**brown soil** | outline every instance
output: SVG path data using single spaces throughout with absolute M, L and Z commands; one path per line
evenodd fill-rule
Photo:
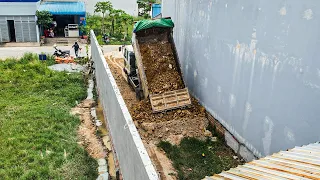
M 200 138 L 205 137 L 205 129 L 208 125 L 208 121 L 205 116 L 205 108 L 200 105 L 196 99 L 192 98 L 192 104 L 189 108 L 183 109 L 178 109 L 165 112 L 161 113 L 153 113 L 152 110 L 151 105 L 149 100 L 137 101 L 135 94 L 122 75 L 122 70 L 117 63 L 112 60 L 114 59 L 106 58 L 110 69 L 116 81 L 121 93 L 124 100 L 128 108 L 136 126 L 142 138 L 147 144 L 152 142 L 156 143 L 161 140 L 165 140 L 171 142 L 180 142 L 181 138 L 177 139 L 176 135 L 181 135 L 184 137 L 198 137 Z
M 120 90 L 122 96 L 128 108 L 144 144 L 148 151 L 148 153 L 157 169 L 160 173 L 162 179 L 172 180 L 176 179 L 176 172 L 173 167 L 171 161 L 166 157 L 164 152 L 160 150 L 155 146 L 160 140 L 164 140 L 176 145 L 180 144 L 183 137 L 197 137 L 201 139 L 205 137 L 205 130 L 208 124 L 208 121 L 205 116 L 205 109 L 194 99 L 192 99 L 192 104 L 190 108 L 182 109 L 178 109 L 161 113 L 153 114 L 149 100 L 138 101 L 136 98 L 135 93 L 128 84 L 122 75 L 122 69 L 118 66 L 121 66 L 112 58 L 106 58 L 107 62 Z
M 134 120 L 138 121 L 138 123 L 153 122 L 162 122 L 176 120 L 187 119 L 204 118 L 205 116 L 205 109 L 204 107 L 200 105 L 196 99 L 192 98 L 192 104 L 190 107 L 183 109 L 176 109 L 161 113 L 153 113 L 149 99 L 144 100 L 139 102 L 130 109 L 130 113 L 132 116 Z
M 106 157 L 106 153 L 103 145 L 96 135 L 96 128 L 94 122 L 93 124 L 93 119 L 91 115 L 91 107 L 94 107 L 95 103 L 93 100 L 85 100 L 82 102 L 76 107 L 71 110 L 71 114 L 80 116 L 81 123 L 78 130 L 78 137 L 80 141 L 79 144 L 85 147 L 85 148 L 91 157 L 96 158 L 94 159 L 104 158 Z
M 142 57 L 142 61 L 146 75 L 149 92 L 152 94 L 159 94 L 168 91 L 182 89 L 185 87 L 180 73 L 179 72 L 175 59 L 172 49 L 171 45 L 167 39 L 162 37 L 167 35 L 167 33 L 163 33 L 156 37 L 162 42 L 155 40 L 157 41 L 150 41 L 142 43 L 139 43 L 139 45 Z

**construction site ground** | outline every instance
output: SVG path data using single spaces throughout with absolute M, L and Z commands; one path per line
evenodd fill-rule
M 119 88 L 122 95 L 149 155 L 162 179 L 200 179 L 207 175 L 220 172 L 236 166 L 241 162 L 238 158 L 223 142 L 223 139 L 217 139 L 211 131 L 207 130 L 209 124 L 205 114 L 205 108 L 200 105 L 196 99 L 192 98 L 192 105 L 188 108 L 173 110 L 161 113 L 153 113 L 149 99 L 138 101 L 134 92 L 125 79 L 123 75 L 123 59 L 119 52 L 105 53 L 105 57 Z M 193 149 L 198 152 L 186 150 L 192 146 L 196 146 L 199 145 L 201 146 Z M 188 163 L 190 157 L 194 163 Z

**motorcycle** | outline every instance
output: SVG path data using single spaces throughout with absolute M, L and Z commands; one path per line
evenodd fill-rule
M 56 44 L 52 47 L 54 47 L 55 51 L 53 54 L 54 56 L 59 57 L 65 58 L 66 57 L 70 56 L 70 50 L 63 51 L 60 49 L 58 49 Z

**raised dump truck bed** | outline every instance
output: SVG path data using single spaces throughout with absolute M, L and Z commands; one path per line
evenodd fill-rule
M 159 112 L 184 107 L 191 105 L 191 99 L 188 90 L 185 86 L 177 53 L 172 34 L 172 28 L 153 27 L 151 28 L 145 29 L 135 33 L 133 37 L 133 47 L 136 59 L 136 62 L 139 74 L 140 81 L 143 92 L 144 98 L 150 98 L 151 105 L 154 112 Z

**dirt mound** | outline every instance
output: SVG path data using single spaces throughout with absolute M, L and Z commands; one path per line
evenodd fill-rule
M 189 108 L 183 109 L 176 109 L 161 113 L 153 113 L 149 99 L 141 101 L 130 109 L 130 114 L 132 115 L 133 119 L 139 122 L 139 123 L 152 122 L 162 122 L 167 121 L 178 120 L 183 118 L 187 118 L 192 119 L 200 117 L 205 117 L 205 108 L 199 104 L 197 100 L 193 98 L 192 99 L 192 104 Z
M 204 137 L 205 131 L 208 124 L 207 118 L 203 117 L 198 117 L 190 118 L 186 117 L 188 118 L 180 118 L 177 120 L 162 122 L 144 123 L 138 124 L 138 128 L 140 133 L 143 138 L 147 143 L 152 142 L 152 141 L 156 143 L 160 140 L 169 141 L 169 142 L 178 141 L 178 142 L 182 139 L 174 139 L 179 137 L 174 137 L 180 135 L 184 137 L 193 137 L 200 138 Z
M 144 68 L 147 80 L 149 90 L 151 94 L 159 94 L 168 91 L 182 89 L 185 87 L 180 73 L 175 60 L 171 45 L 168 41 L 162 41 L 161 43 L 157 42 L 158 43 L 149 42 L 141 43 L 139 44 L 142 57 L 142 61 Z M 165 33 L 161 36 L 166 35 Z

